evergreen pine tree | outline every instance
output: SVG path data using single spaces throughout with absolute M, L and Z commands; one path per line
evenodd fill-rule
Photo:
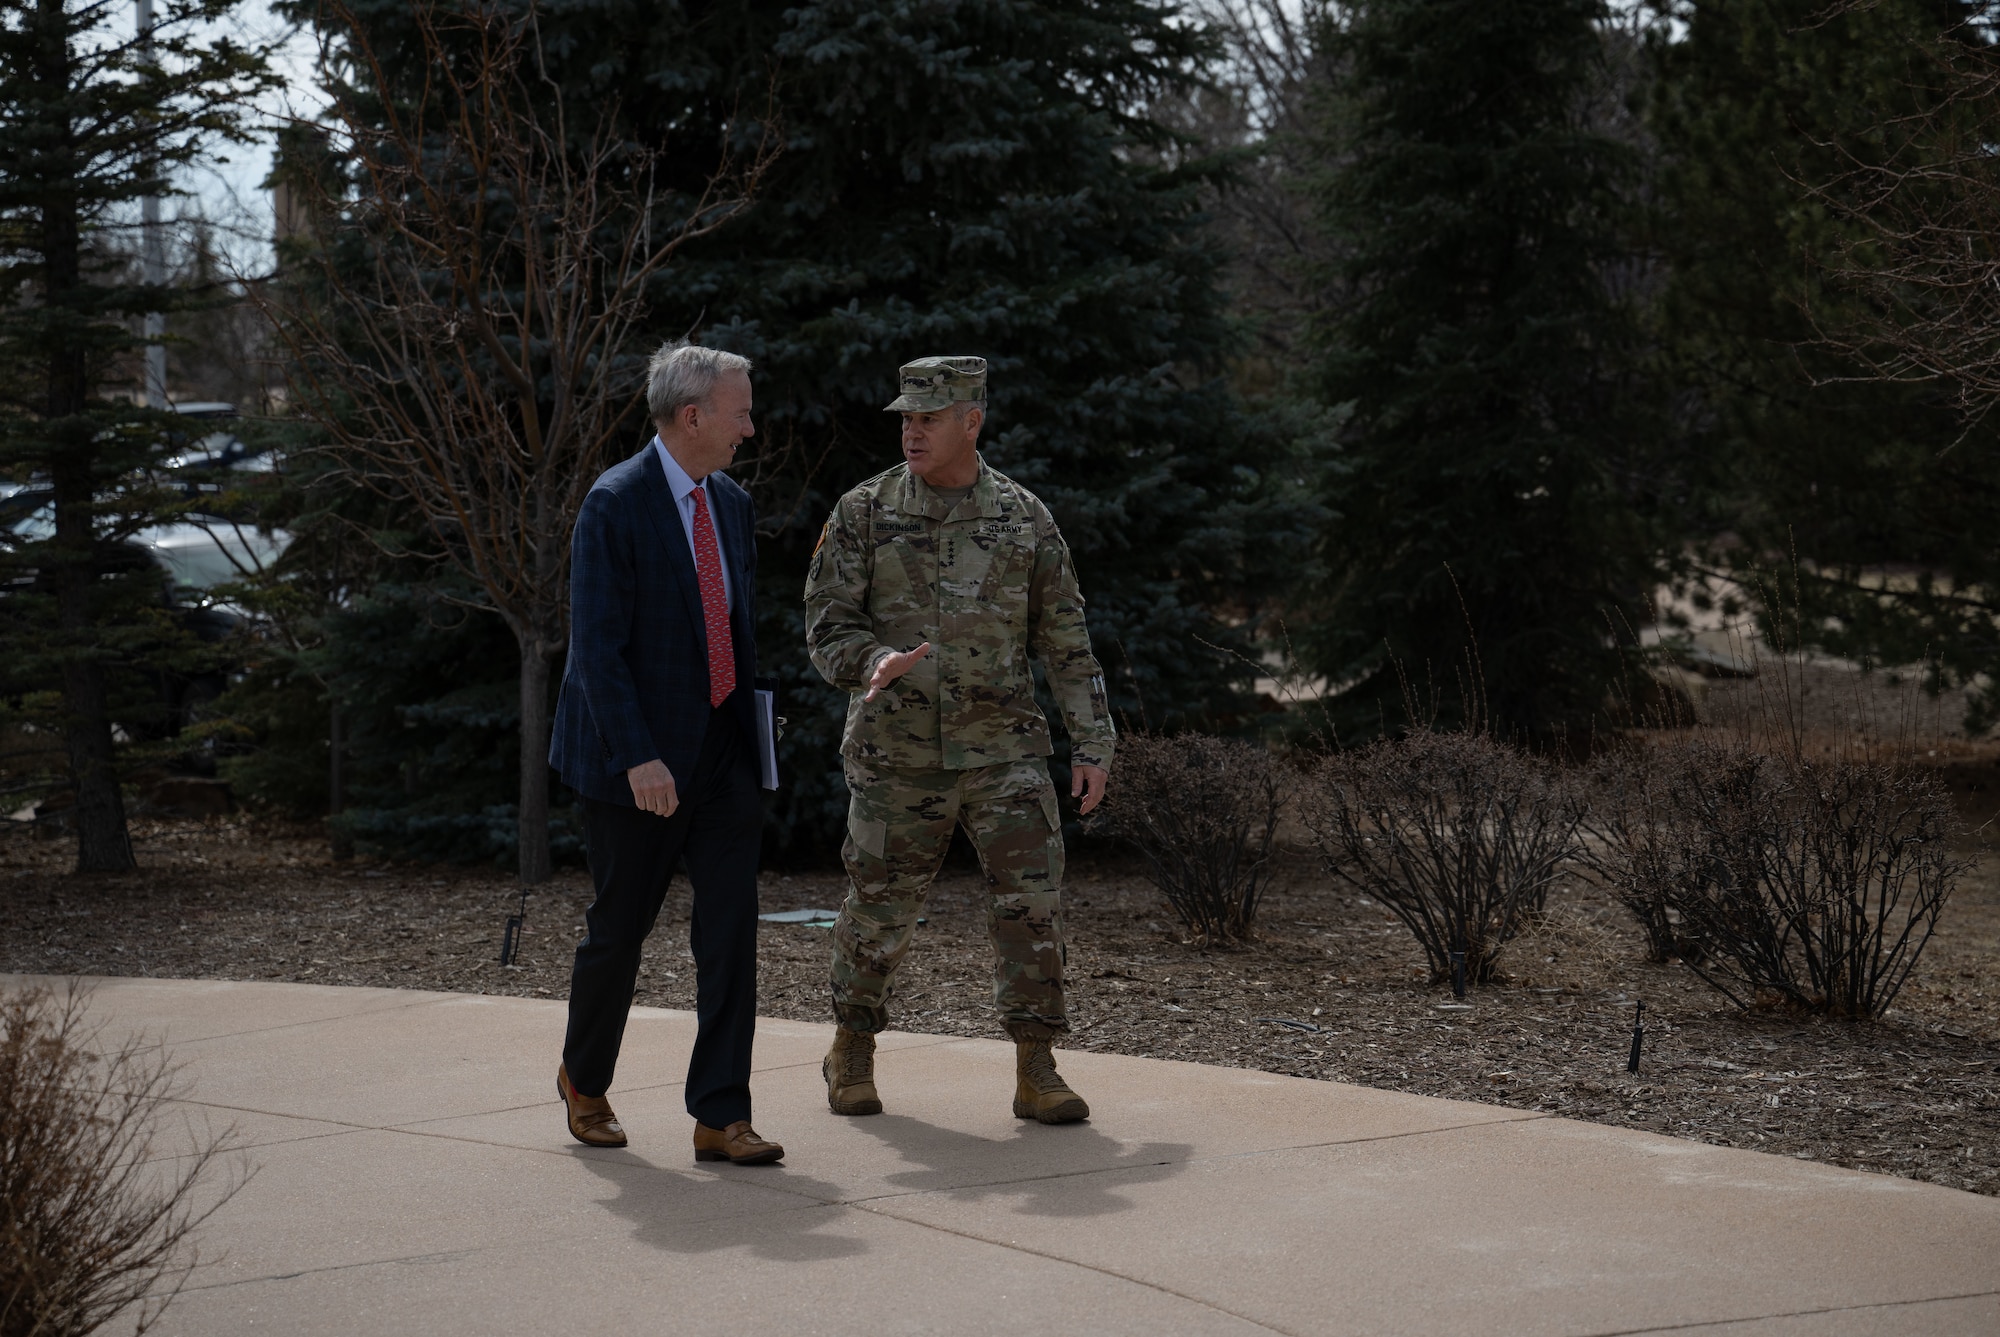
M 1219 377 L 1233 336 L 1222 315 L 1221 254 L 1205 226 L 1200 190 L 1207 170 L 1145 108 L 1193 83 L 1209 53 L 1204 36 L 1167 5 L 1134 0 L 986 0 L 982 4 L 822 0 L 790 11 L 774 49 L 789 80 L 781 119 L 791 145 L 761 206 L 704 256 L 714 265 L 707 337 L 757 358 L 768 433 L 800 442 L 814 471 L 787 470 L 794 510 L 768 550 L 770 620 L 764 650 L 813 701 L 810 763 L 821 781 L 798 796 L 835 819 L 846 804 L 833 759 L 843 704 L 810 680 L 801 653 L 800 578 L 824 512 L 842 490 L 899 461 L 896 418 L 883 412 L 899 364 L 927 353 L 974 353 L 990 360 L 991 428 L 982 448 L 990 463 L 1038 492 L 1061 524 L 1079 565 L 1093 638 L 1125 726 L 1226 728 L 1243 710 L 1251 637 L 1218 614 L 1263 608 L 1302 549 L 1301 508 L 1285 494 L 1286 446 L 1239 409 Z M 701 314 L 691 299 L 669 308 L 681 320 Z
M 1075 553 L 1116 709 L 1129 724 L 1226 726 L 1244 717 L 1254 619 L 1303 552 L 1305 506 L 1287 493 L 1292 471 L 1284 441 L 1242 412 L 1219 377 L 1232 340 L 1217 281 L 1222 258 L 1205 230 L 1200 191 L 1207 169 L 1146 110 L 1150 102 L 1199 79 L 1208 40 L 1175 6 L 1139 0 L 754 0 L 750 4 L 550 1 L 539 12 L 551 77 L 616 105 L 631 137 L 664 148 L 676 187 L 696 184 L 714 163 L 707 127 L 769 106 L 786 146 L 741 220 L 684 252 L 654 291 L 653 337 L 694 336 L 754 358 L 759 434 L 734 472 L 757 490 L 764 517 L 761 655 L 786 686 L 791 787 L 780 799 L 779 837 L 819 844 L 835 831 L 846 799 L 835 759 L 842 705 L 813 676 L 803 653 L 801 598 L 805 568 L 822 520 L 839 493 L 899 460 L 896 419 L 883 412 L 902 362 L 940 351 L 988 357 L 993 398 L 986 458 L 1049 502 Z M 363 11 L 393 24 L 396 6 L 379 2 Z
M 1317 329 L 1322 395 L 1350 413 L 1327 471 L 1324 573 L 1305 645 L 1337 686 L 1336 720 L 1349 730 L 1404 724 L 1406 705 L 1532 737 L 1580 724 L 1601 708 L 1623 669 L 1617 638 L 1628 640 L 1654 571 L 1632 478 L 1646 447 L 1636 416 L 1630 316 L 1612 296 L 1610 267 L 1621 257 L 1621 195 L 1629 155 L 1586 121 L 1586 100 L 1601 53 L 1598 0 L 1366 0 L 1338 15 L 1324 37 L 1345 77 L 1319 108 L 1327 167 L 1317 190 L 1324 223 L 1344 257 L 1331 279 L 1333 312 Z
M 35 483 L 53 495 L 53 534 L 10 547 L 7 602 L 9 694 L 55 689 L 76 801 L 79 871 L 117 871 L 133 864 L 115 765 L 113 702 L 136 645 L 157 638 L 158 573 L 123 560 L 118 539 L 176 505 L 173 492 L 158 485 L 153 465 L 181 445 L 168 415 L 146 412 L 129 398 L 140 340 L 136 317 L 171 307 L 172 293 L 132 281 L 119 229 L 144 196 L 170 194 L 169 175 L 217 142 L 243 133 L 242 106 L 264 75 L 260 56 L 213 32 L 235 0 L 164 0 L 149 44 L 127 29 L 129 8 L 71 0 L 26 0 L 0 7 L 0 253 L 8 296 L 0 311 L 0 378 L 7 408 L 0 415 L 0 469 L 17 484 Z

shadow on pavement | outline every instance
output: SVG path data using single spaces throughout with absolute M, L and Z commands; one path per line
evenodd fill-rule
M 865 1253 L 869 1246 L 861 1239 L 824 1232 L 842 1215 L 840 1187 L 773 1167 L 724 1167 L 713 1176 L 665 1168 L 625 1153 L 575 1150 L 576 1157 L 618 1193 L 601 1204 L 634 1224 L 633 1238 L 658 1250 L 695 1255 L 741 1248 L 758 1257 L 790 1262 L 825 1260 Z M 772 1190 L 767 1194 L 743 1193 L 755 1189 Z
M 1154 1142 L 1126 1145 L 1085 1123 L 1053 1126 L 1024 1121 L 1012 1139 L 996 1140 L 955 1131 L 906 1116 L 886 1114 L 853 1119 L 855 1127 L 879 1138 L 907 1160 L 929 1168 L 888 1174 L 887 1181 L 906 1191 L 943 1194 L 962 1200 L 996 1197 L 1020 1199 L 1020 1213 L 1056 1217 L 1084 1217 L 1128 1211 L 1138 1205 L 1115 1190 L 1128 1184 L 1157 1182 L 1180 1174 L 1193 1149 L 1191 1144 Z

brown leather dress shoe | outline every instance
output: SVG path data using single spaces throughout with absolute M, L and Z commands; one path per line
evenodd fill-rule
M 556 1083 L 558 1096 L 565 1104 L 569 1131 L 575 1139 L 586 1145 L 598 1147 L 625 1147 L 628 1139 L 605 1097 L 588 1097 L 577 1092 L 571 1084 L 564 1065 L 559 1065 Z
M 785 1154 L 782 1145 L 760 1138 L 746 1119 L 717 1130 L 697 1121 L 693 1137 L 696 1161 L 726 1160 L 739 1165 L 763 1164 L 777 1161 Z

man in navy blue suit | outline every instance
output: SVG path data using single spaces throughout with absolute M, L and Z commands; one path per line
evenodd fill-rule
M 591 1146 L 624 1146 L 628 1140 L 607 1099 L 631 1003 L 644 940 L 654 925 L 676 866 L 685 864 L 692 893 L 691 948 L 696 962 L 698 1030 L 684 1089 L 698 1159 L 753 1164 L 779 1160 L 784 1150 L 752 1129 L 749 1082 L 755 1021 L 756 886 L 762 819 L 755 705 L 754 508 L 747 492 L 720 472 L 752 431 L 750 362 L 736 355 L 691 345 L 668 345 L 650 361 L 646 402 L 658 434 L 637 455 L 605 471 L 585 498 L 573 536 L 570 644 L 552 740 L 551 764 L 579 796 L 595 893 L 573 968 L 567 1035 L 556 1082 L 572 1136 Z

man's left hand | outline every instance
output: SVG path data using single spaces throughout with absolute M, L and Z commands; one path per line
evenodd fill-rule
M 1108 782 L 1108 772 L 1105 768 L 1086 764 L 1077 764 L 1072 767 L 1072 798 L 1081 798 L 1080 814 L 1089 815 L 1103 799 Z

